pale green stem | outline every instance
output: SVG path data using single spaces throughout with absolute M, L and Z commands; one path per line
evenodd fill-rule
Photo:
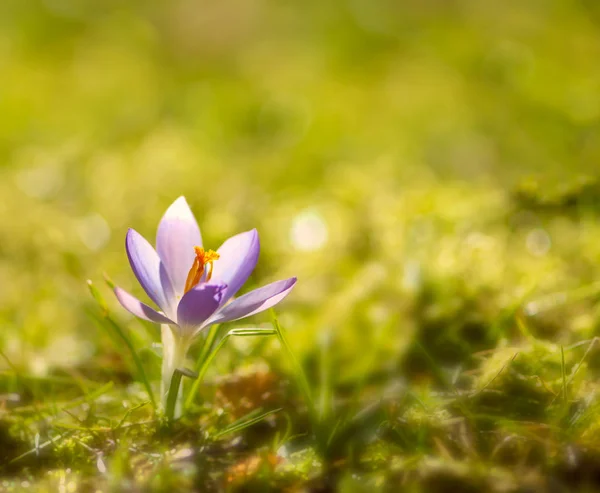
M 161 400 L 162 410 L 165 411 L 167 399 L 173 375 L 176 369 L 185 367 L 186 356 L 191 343 L 190 338 L 180 337 L 169 325 L 161 325 L 161 331 L 163 350 L 162 372 L 161 387 Z M 178 388 L 178 394 L 177 403 L 175 411 L 175 418 L 180 417 L 182 410 L 182 389 Z

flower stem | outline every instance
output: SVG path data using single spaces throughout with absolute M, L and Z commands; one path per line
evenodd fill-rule
M 180 383 L 182 378 L 173 378 L 176 370 L 184 367 L 187 353 L 190 346 L 191 342 L 188 338 L 183 338 L 176 334 L 170 326 L 162 324 L 161 331 L 163 350 L 161 393 L 161 403 L 163 411 L 167 411 L 167 404 L 170 394 L 172 399 L 176 400 L 170 418 L 175 419 L 180 417 L 182 409 L 182 395 Z M 177 389 L 171 389 L 171 385 L 175 385 Z

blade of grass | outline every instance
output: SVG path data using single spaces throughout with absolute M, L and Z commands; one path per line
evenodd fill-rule
M 31 386 L 26 382 L 18 368 L 16 367 L 6 355 L 5 353 L 0 350 L 0 355 L 5 361 L 11 370 L 12 370 L 15 381 L 18 385 L 19 382 L 28 393 L 35 399 L 36 394 Z
M 597 297 L 600 293 L 600 282 L 593 282 L 593 283 L 568 291 L 556 292 L 529 302 L 525 305 L 525 310 L 528 315 L 534 315 L 554 309 L 565 304 L 574 303 L 590 298 Z
M 361 394 L 367 383 L 368 377 L 371 373 L 371 370 L 377 366 L 379 354 L 378 349 L 384 346 L 384 342 L 390 330 L 396 326 L 397 319 L 393 318 L 383 327 L 377 331 L 370 355 L 364 368 L 357 382 L 354 386 L 354 390 L 348 408 L 345 421 L 351 414 L 354 414 L 358 408 Z
M 280 325 L 274 310 L 270 310 L 273 325 L 276 331 L 279 340 L 292 365 L 296 382 L 300 390 L 303 394 L 312 417 L 316 418 L 317 414 L 312 394 L 309 383 L 303 368 L 299 362 L 291 348 L 284 330 Z
M 120 339 L 125 345 L 130 353 L 138 372 L 140 378 L 147 392 L 154 409 L 157 407 L 156 401 L 153 392 L 142 363 L 130 339 L 117 323 L 110 317 L 107 307 L 106 303 L 98 291 L 93 285 L 92 281 L 88 279 L 87 283 L 91 293 L 94 298 L 99 304 L 102 310 L 102 320 L 106 323 L 100 325 L 108 331 L 110 327 L 114 333 L 116 333 Z
M 114 383 L 112 381 L 107 383 L 88 394 L 59 404 L 54 402 L 43 404 L 38 404 L 19 407 L 12 410 L 13 413 L 17 413 L 38 412 L 52 409 L 54 414 L 58 414 L 59 411 L 69 409 L 77 406 L 85 402 L 89 402 L 106 393 L 113 388 Z
M 30 455 L 35 454 L 39 454 L 39 451 L 51 445 L 55 445 L 59 441 L 69 437 L 73 432 L 68 430 L 65 434 L 61 435 L 59 434 L 58 438 L 51 438 L 47 441 L 43 443 L 39 444 L 39 443 L 32 449 L 23 453 L 20 455 L 10 460 L 6 465 L 11 465 L 17 462 Z M 4 464 L 0 464 L 0 468 L 4 466 Z
M 34 401 L 32 408 L 33 412 L 41 419 L 43 419 L 41 412 L 41 407 L 37 400 L 36 392 L 33 386 L 28 383 L 25 379 L 23 375 L 15 365 L 11 361 L 4 352 L 0 351 L 0 355 L 6 362 L 14 374 L 14 381 L 17 388 L 20 384 L 31 397 Z M 32 383 L 36 383 L 34 379 Z
M 113 431 L 119 429 L 123 425 L 130 414 L 139 409 L 145 406 L 150 402 L 148 401 L 139 404 L 128 409 L 127 410 L 124 415 L 118 423 L 117 425 L 112 427 Z
M 198 376 L 194 382 L 188 394 L 184 404 L 184 412 L 190 407 L 192 403 L 207 370 L 216 355 L 226 342 L 231 336 L 262 336 L 275 335 L 276 331 L 272 329 L 257 329 L 232 329 L 221 339 L 214 349 L 209 354 L 202 363 L 197 372 Z
M 181 380 L 183 375 L 182 371 L 178 369 L 175 369 L 171 381 L 167 397 L 167 400 L 165 408 L 165 413 L 167 418 L 170 422 L 174 420 L 177 401 L 181 384 Z
M 566 404 L 567 401 L 567 382 L 566 373 L 565 362 L 564 349 L 562 345 L 561 346 L 561 367 L 563 386 L 563 399 Z
M 473 418 L 473 414 L 464 401 L 468 400 L 468 396 L 462 396 L 451 381 L 446 376 L 441 368 L 423 345 L 419 341 L 415 341 L 415 345 L 421 352 L 427 360 L 434 375 L 442 385 L 448 389 L 455 397 L 455 401 L 464 413 L 466 418 L 472 422 Z
M 55 421 L 53 424 L 54 427 L 67 430 L 82 431 L 91 433 L 100 432 L 110 432 L 114 430 L 109 427 L 88 427 L 83 425 L 79 425 L 68 423 Z
M 469 396 L 472 398 L 480 394 L 491 385 L 516 358 L 520 354 L 517 351 L 513 356 L 504 363 L 496 374 L 487 382 L 479 389 Z
M 568 380 L 567 384 L 570 384 L 578 372 L 592 350 L 600 339 L 598 337 L 594 337 L 593 339 L 589 341 L 589 345 L 581 359 L 575 367 L 575 368 L 571 373 Z M 571 349 L 568 346 L 567 350 Z
M 237 329 L 231 329 L 228 334 L 232 336 L 257 336 L 276 335 L 276 330 L 269 328 L 251 328 L 247 329 L 243 328 Z
M 115 284 L 105 271 L 103 274 L 103 275 L 105 282 L 109 287 L 112 290 L 114 290 L 116 286 Z
M 259 416 L 253 416 L 261 410 L 255 410 L 239 419 L 224 429 L 214 435 L 215 440 L 216 439 L 226 435 L 232 433 L 242 430 L 251 426 L 263 420 L 267 417 L 280 411 L 283 408 L 276 408 L 278 409 L 271 410 L 258 415 Z
M 331 364 L 330 352 L 331 342 L 331 333 L 328 331 L 322 333 L 320 340 L 319 377 L 319 399 L 318 403 L 319 409 L 319 419 L 324 422 L 330 414 L 332 405 Z
M 326 442 L 320 447 L 323 449 L 330 447 L 333 442 L 335 436 L 342 422 L 342 418 L 338 418 L 335 422 L 334 426 L 328 434 L 324 433 L 324 438 L 326 438 Z
M 275 335 L 275 330 L 271 329 L 232 329 L 226 333 L 216 346 L 204 360 L 198 369 L 198 376 L 188 394 L 183 407 L 184 412 L 190 408 L 206 372 L 212 361 L 220 350 L 231 336 L 243 337 L 254 336 L 260 336 Z
M 90 293 L 96 302 L 99 306 L 103 314 L 103 315 L 107 315 L 109 311 L 107 303 L 91 280 L 87 280 L 88 290 L 89 288 Z
M 76 383 L 78 382 L 73 383 L 73 378 L 69 376 L 57 375 L 42 375 L 26 374 L 20 373 L 20 378 L 24 380 L 57 384 L 63 384 L 65 385 L 70 384 L 73 386 L 81 387 Z M 0 377 L 9 376 L 14 376 L 14 372 L 9 369 L 4 370 L 0 370 Z M 99 387 L 100 385 L 96 382 L 89 380 L 84 380 L 88 386 L 94 386 Z
M 213 347 L 219 331 L 220 326 L 221 325 L 217 324 L 210 327 L 206 338 L 202 346 L 201 351 L 196 364 L 196 371 L 199 371 L 208 355 Z
M 79 404 L 85 402 L 90 402 L 94 400 L 111 390 L 114 384 L 111 380 L 101 387 L 81 397 L 68 402 L 61 408 L 64 410 L 69 408 L 74 407 Z

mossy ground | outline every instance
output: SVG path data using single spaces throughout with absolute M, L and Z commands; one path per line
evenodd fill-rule
M 0 489 L 4 491 L 428 491 L 595 491 L 600 488 L 599 354 L 600 245 L 600 70 L 600 10 L 594 2 L 366 1 L 303 2 L 239 1 L 209 2 L 9 1 L 0 3 L 0 218 Z M 213 360 L 188 414 L 169 424 L 154 409 L 140 373 L 117 331 L 128 336 L 156 395 L 160 369 L 159 330 L 127 316 L 103 282 L 103 275 L 141 296 L 127 263 L 122 241 L 129 226 L 151 239 L 163 210 L 179 195 L 186 195 L 202 228 L 205 246 L 215 248 L 228 236 L 256 226 L 263 244 L 259 264 L 246 289 L 296 274 L 299 285 L 276 311 L 293 356 L 278 337 L 231 337 Z M 273 327 L 266 314 L 220 328 L 220 335 L 235 327 Z M 189 367 L 197 366 L 202 339 L 190 351 Z M 89 296 L 88 278 L 104 301 Z

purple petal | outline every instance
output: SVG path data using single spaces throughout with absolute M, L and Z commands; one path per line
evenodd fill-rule
M 136 277 L 147 294 L 165 313 L 171 315 L 172 311 L 172 303 L 174 299 L 172 284 L 158 255 L 149 242 L 133 229 L 129 229 L 126 238 L 126 249 L 130 264 Z
M 158 227 L 156 241 L 157 252 L 166 269 L 177 295 L 183 295 L 186 279 L 195 257 L 194 246 L 202 246 L 201 234 L 196 220 L 185 198 L 181 196 L 168 208 L 161 220 Z
M 174 322 L 165 316 L 161 314 L 149 306 L 140 301 L 132 295 L 117 286 L 114 290 L 115 295 L 122 306 L 128 311 L 137 317 L 145 320 L 162 324 L 174 324 Z
M 226 240 L 218 250 L 220 257 L 214 264 L 214 270 L 212 274 L 212 282 L 221 282 L 228 285 L 228 289 L 226 295 L 223 300 L 223 304 L 234 295 L 242 286 L 246 281 L 254 269 L 258 260 L 260 245 L 258 234 L 255 228 L 253 230 L 236 235 Z
M 219 306 L 224 296 L 227 286 L 221 283 L 219 284 L 200 284 L 186 293 L 180 301 L 177 311 L 177 317 L 178 325 L 186 332 L 203 324 L 215 311 Z
M 275 282 L 252 291 L 244 295 L 233 301 L 222 309 L 214 318 L 210 320 L 210 323 L 223 323 L 256 314 L 269 308 L 275 305 L 285 298 L 291 291 L 297 279 L 294 277 L 289 279 Z

